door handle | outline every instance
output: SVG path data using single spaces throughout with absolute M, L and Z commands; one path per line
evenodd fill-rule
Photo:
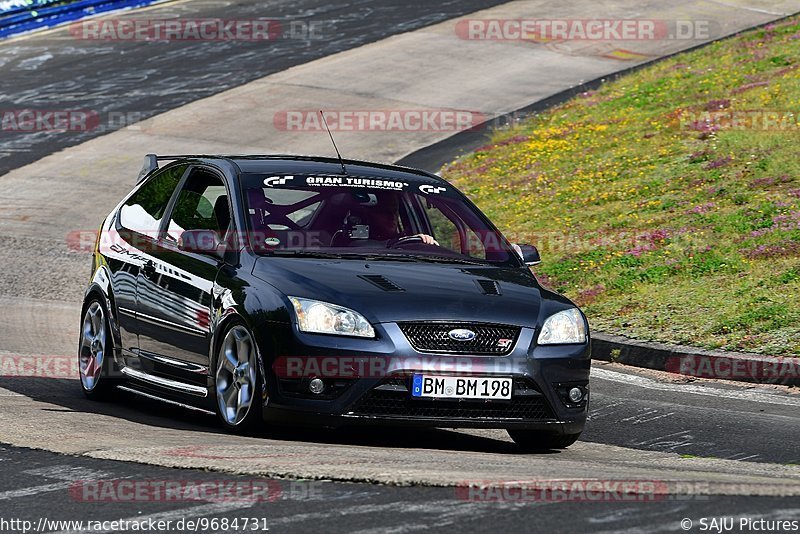
M 143 274 L 148 278 L 153 278 L 156 274 L 156 270 L 155 265 L 151 260 L 147 260 L 144 264 L 142 268 Z

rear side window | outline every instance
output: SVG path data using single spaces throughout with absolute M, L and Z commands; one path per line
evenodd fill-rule
M 151 178 L 124 204 L 120 211 L 120 224 L 125 228 L 148 236 L 152 238 L 156 238 L 169 201 L 173 193 L 186 169 L 186 165 L 173 167 L 164 170 Z
M 226 190 L 222 179 L 214 174 L 204 170 L 200 169 L 193 171 L 186 181 L 178 196 L 168 225 L 166 238 L 176 242 L 185 230 L 211 230 L 217 232 L 221 239 L 230 225 L 231 219 L 229 205 Z

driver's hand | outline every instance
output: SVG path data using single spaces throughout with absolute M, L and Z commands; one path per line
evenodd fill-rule
M 439 246 L 439 243 L 432 236 L 425 234 L 418 234 L 413 237 L 417 237 L 421 238 L 424 244 L 431 245 Z

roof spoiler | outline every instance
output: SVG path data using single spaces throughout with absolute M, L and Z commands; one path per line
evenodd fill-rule
M 157 155 L 153 154 L 147 154 L 144 158 L 143 164 L 137 179 L 137 183 L 141 182 L 143 179 L 153 171 L 158 169 L 158 159 Z

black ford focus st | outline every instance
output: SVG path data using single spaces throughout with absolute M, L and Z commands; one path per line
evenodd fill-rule
M 83 304 L 79 356 L 81 387 L 90 398 L 103 398 L 118 390 L 218 414 L 225 428 L 238 432 L 258 424 L 300 423 L 327 426 L 354 424 L 502 428 L 524 449 L 565 448 L 576 440 L 584 427 L 589 399 L 590 341 L 585 317 L 570 300 L 542 288 L 528 267 L 540 261 L 535 247 L 511 244 L 466 197 L 441 178 L 418 170 L 356 161 L 288 156 L 148 156 L 136 187 L 103 221 L 94 250 L 92 276 Z

